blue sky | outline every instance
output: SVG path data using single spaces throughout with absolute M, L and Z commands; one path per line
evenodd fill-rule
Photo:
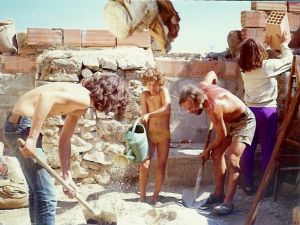
M 202 53 L 211 51 L 218 52 L 225 50 L 227 46 L 226 38 L 229 31 L 239 29 L 241 29 L 240 18 L 241 11 L 251 11 L 251 1 L 206 1 L 184 0 L 173 0 L 174 7 L 178 12 L 181 19 L 179 36 L 175 40 L 172 45 L 172 52 L 181 52 Z M 17 32 L 22 31 L 26 31 L 27 27 L 61 28 L 98 29 L 105 29 L 106 27 L 102 18 L 102 9 L 108 0 L 0 0 L 0 20 L 7 19 L 13 19 Z

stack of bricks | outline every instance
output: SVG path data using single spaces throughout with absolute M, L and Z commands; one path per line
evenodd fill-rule
M 287 18 L 289 26 L 289 29 L 291 33 L 295 32 L 300 26 L 300 2 L 280 1 L 251 1 L 251 11 L 241 11 L 241 25 L 243 29 L 245 39 L 246 38 L 253 38 L 259 40 L 260 42 L 264 42 L 266 33 L 266 24 L 268 24 L 267 20 L 271 13 L 281 13 L 285 16 L 287 13 Z M 275 44 L 274 49 L 278 48 Z
M 58 29 L 36 28 L 27 28 L 27 42 L 28 46 L 36 46 L 37 50 L 52 47 L 61 47 L 70 49 L 87 48 L 95 48 L 116 47 L 122 45 L 133 46 L 145 48 L 151 48 L 151 40 L 150 35 L 148 31 L 133 34 L 132 36 L 124 40 L 120 40 L 113 35 L 107 30 L 91 30 L 69 29 Z
M 35 73 L 35 65 L 37 56 L 45 50 L 49 48 L 56 49 L 72 49 L 76 50 L 85 49 L 91 49 L 114 48 L 120 46 L 134 46 L 142 48 L 151 48 L 151 40 L 150 33 L 147 31 L 136 33 L 124 40 L 118 39 L 107 30 L 95 30 L 65 29 L 57 28 L 53 29 L 47 28 L 27 28 L 27 33 L 23 32 L 17 33 L 18 51 L 16 55 L 12 55 L 0 54 L 0 72 L 5 73 L 18 73 L 31 74 Z

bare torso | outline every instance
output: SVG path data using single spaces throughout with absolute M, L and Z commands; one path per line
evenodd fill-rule
M 216 110 L 220 111 L 223 116 L 224 122 L 229 122 L 234 119 L 241 115 L 245 110 L 246 109 L 246 105 L 236 96 L 227 90 L 218 86 L 214 85 L 207 84 L 206 82 L 201 82 L 199 86 L 203 89 L 208 99 L 209 106 L 210 107 L 206 108 L 209 118 L 213 117 L 216 112 Z
M 149 118 L 148 127 L 149 131 L 153 130 L 157 131 L 162 130 L 169 130 L 170 120 L 170 114 L 165 114 L 167 115 L 156 116 L 158 117 Z M 143 93 L 145 97 L 147 105 L 148 111 L 148 112 L 152 112 L 162 107 L 163 106 L 163 102 L 162 90 L 160 90 L 158 94 L 153 96 L 149 94 L 151 93 L 147 91 L 146 91 Z
M 45 93 L 55 97 L 55 103 L 49 112 L 47 117 L 50 117 L 58 115 L 64 115 L 81 114 L 90 106 L 90 102 L 89 91 L 80 84 L 76 84 L 64 82 L 54 82 L 56 83 L 47 84 L 36 88 L 28 92 L 19 98 L 14 107 L 12 112 L 21 116 L 32 117 L 34 113 L 35 107 L 39 98 L 41 94 L 45 94 Z

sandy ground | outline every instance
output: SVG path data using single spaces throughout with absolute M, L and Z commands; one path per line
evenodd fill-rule
M 106 189 L 98 185 L 84 185 L 80 186 L 80 193 L 88 200 L 93 207 L 108 210 L 113 210 L 118 216 L 118 225 L 147 225 L 151 224 L 156 225 L 181 225 L 202 224 L 217 225 L 221 224 L 236 225 L 240 225 L 244 224 L 248 211 L 251 206 L 254 196 L 246 196 L 242 190 L 238 188 L 234 201 L 235 208 L 234 213 L 225 217 L 216 217 L 212 215 L 211 210 L 204 211 L 196 209 L 191 209 L 187 208 L 182 205 L 182 192 L 183 188 L 177 187 L 164 187 L 158 202 L 155 206 L 145 203 L 139 203 L 136 185 L 133 187 L 127 184 L 122 184 Z M 295 206 L 300 205 L 300 195 L 299 190 L 295 190 L 295 186 L 284 184 L 279 194 L 277 202 L 273 202 L 271 197 L 265 198 L 260 208 L 255 224 L 260 225 L 292 225 L 292 210 Z M 57 186 L 57 192 L 58 200 L 56 222 L 57 225 L 82 225 L 87 224 L 82 208 L 75 200 L 69 199 L 62 194 L 60 186 Z M 29 225 L 28 208 L 7 210 L 0 210 L 0 225 Z M 206 196 L 214 187 L 206 187 L 201 196 Z M 147 201 L 151 200 L 151 192 L 148 193 Z M 150 191 L 154 187 L 150 184 Z

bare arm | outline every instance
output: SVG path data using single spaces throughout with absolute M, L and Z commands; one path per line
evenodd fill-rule
M 211 71 L 207 73 L 204 79 L 204 81 L 208 83 L 209 84 L 213 84 L 217 85 L 218 81 L 218 78 L 215 72 L 213 71 Z
M 59 139 L 59 154 L 62 172 L 63 178 L 65 180 L 74 188 L 74 192 L 63 191 L 70 197 L 74 197 L 76 190 L 76 186 L 73 182 L 72 180 L 71 165 L 71 138 L 74 133 L 75 128 L 78 121 L 81 115 L 83 115 L 86 110 L 81 111 L 83 112 L 76 115 L 69 115 L 65 118 L 64 125 L 61 131 Z
M 90 103 L 90 99 L 88 95 L 74 95 L 74 93 L 58 92 L 44 92 L 39 95 L 37 100 L 35 106 L 34 112 L 32 118 L 32 126 L 28 137 L 26 141 L 26 145 L 22 149 L 22 153 L 24 157 L 31 157 L 31 151 L 35 150 L 37 140 L 41 131 L 41 128 L 44 122 L 48 117 L 54 105 L 68 105 L 66 104 L 75 105 L 80 109 L 84 109 L 88 107 Z
M 214 129 L 216 130 L 216 137 L 201 154 L 200 157 L 204 159 L 205 160 L 209 159 L 211 152 L 221 144 L 223 138 L 227 136 L 227 131 L 223 117 L 223 110 L 220 108 L 211 114 L 209 114 L 209 117 L 213 124 Z

